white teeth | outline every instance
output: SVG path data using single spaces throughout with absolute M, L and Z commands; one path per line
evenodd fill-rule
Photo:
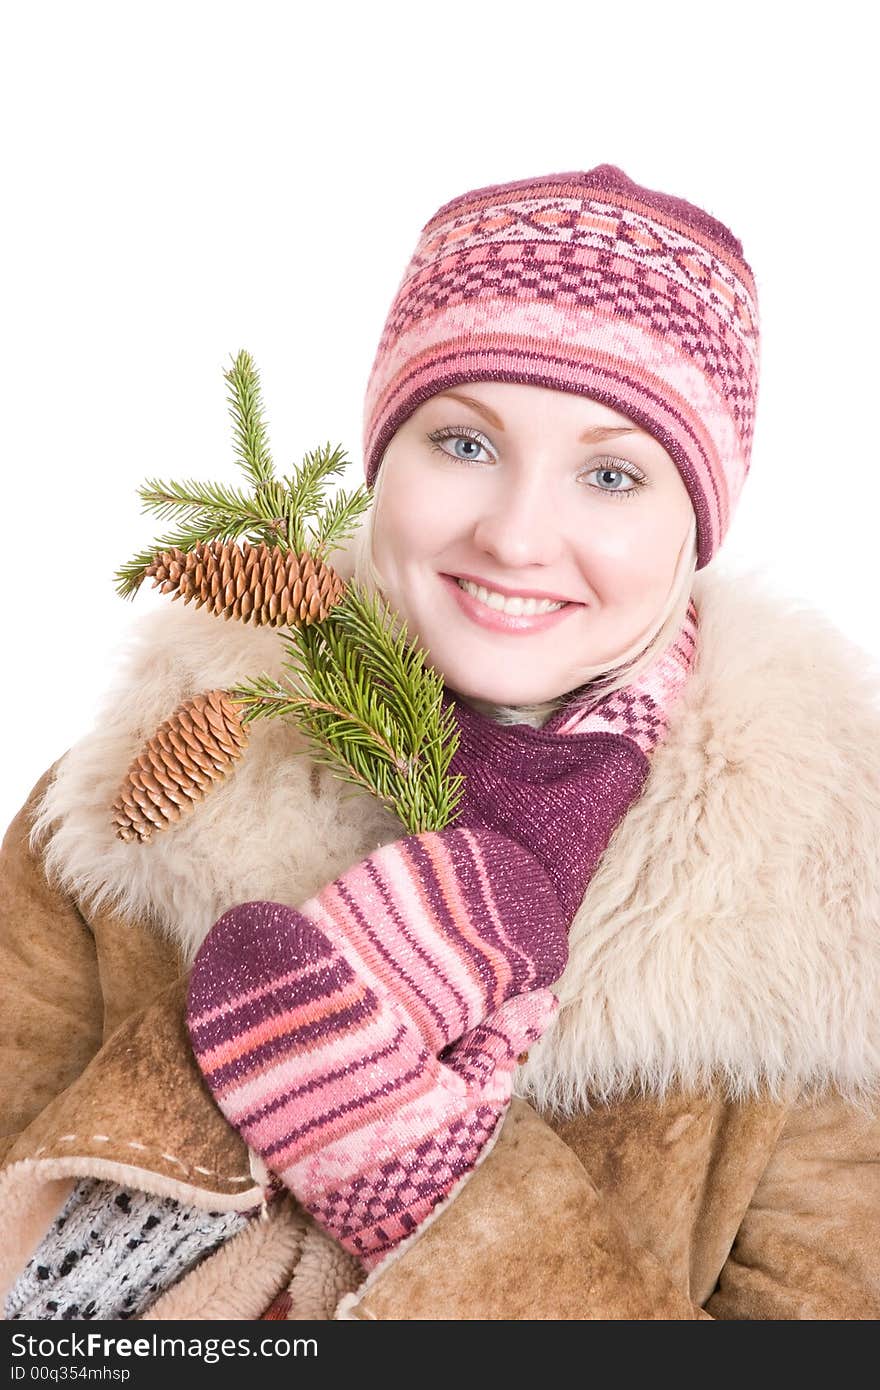
M 457 579 L 459 586 L 491 608 L 513 615 L 531 615 L 554 611 L 566 605 L 562 602 L 531 598 L 507 597 L 466 580 Z

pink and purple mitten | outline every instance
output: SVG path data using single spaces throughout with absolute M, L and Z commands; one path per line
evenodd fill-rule
M 559 1004 L 546 986 L 559 977 L 566 959 L 568 924 L 546 876 L 534 857 L 501 834 L 452 829 L 405 837 L 377 850 L 296 910 L 270 901 L 244 903 L 222 915 L 197 954 L 190 981 L 187 1023 L 197 1061 L 219 1106 L 230 1122 L 322 1226 L 370 1269 L 413 1231 L 487 1153 L 508 1105 L 517 1057 L 546 1027 Z

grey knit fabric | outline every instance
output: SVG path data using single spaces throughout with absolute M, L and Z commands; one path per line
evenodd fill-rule
M 135 1318 L 197 1263 L 241 1229 L 257 1213 L 207 1212 L 180 1204 L 173 1199 L 131 1190 L 94 1178 L 84 1178 L 73 1189 L 54 1222 L 5 1299 L 6 1320 L 101 1320 Z

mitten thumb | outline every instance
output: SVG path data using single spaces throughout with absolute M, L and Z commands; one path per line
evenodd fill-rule
M 484 1084 L 499 1070 L 512 1072 L 517 1064 L 519 1056 L 530 1044 L 540 1038 L 551 1022 L 559 1008 L 559 999 L 550 989 L 539 989 L 509 998 L 477 1025 L 459 1038 L 439 1055 L 439 1060 L 471 1083 Z

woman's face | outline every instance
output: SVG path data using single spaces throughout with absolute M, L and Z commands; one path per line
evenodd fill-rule
M 678 559 L 692 520 L 692 505 L 674 462 L 659 443 L 623 415 L 589 398 L 530 385 L 480 382 L 456 386 L 425 401 L 397 431 L 385 453 L 374 522 L 374 561 L 385 581 L 385 595 L 448 684 L 462 695 L 499 704 L 522 705 L 553 699 L 583 683 L 582 668 L 611 663 L 653 625 L 669 595 Z M 567 604 L 551 614 L 509 614 L 462 590 L 453 577 L 467 576 L 489 590 L 519 596 L 535 591 Z

